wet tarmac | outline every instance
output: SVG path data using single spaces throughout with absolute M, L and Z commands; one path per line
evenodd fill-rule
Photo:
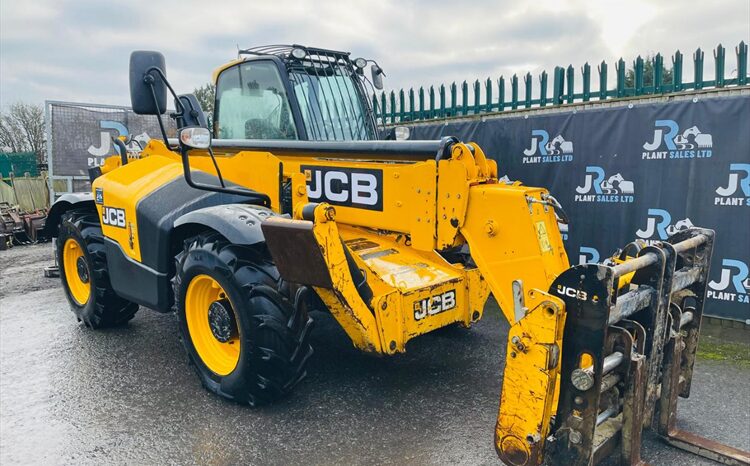
M 227 402 L 204 391 L 188 362 L 179 341 L 175 317 L 142 309 L 127 327 L 93 332 L 76 323 L 57 279 L 44 279 L 41 268 L 51 262 L 51 244 L 15 248 L 0 252 L 0 462 L 4 464 L 499 464 L 492 442 L 498 404 L 507 327 L 495 305 L 490 305 L 483 321 L 471 329 L 449 328 L 414 340 L 404 355 L 388 358 L 371 357 L 355 350 L 330 315 L 317 314 L 313 342 L 315 353 L 309 365 L 308 376 L 289 397 L 272 406 L 254 409 Z M 679 426 L 740 448 L 750 449 L 750 367 L 729 362 L 699 360 L 691 398 L 681 403 Z M 677 451 L 647 434 L 643 455 L 651 464 L 709 465 L 714 463 Z

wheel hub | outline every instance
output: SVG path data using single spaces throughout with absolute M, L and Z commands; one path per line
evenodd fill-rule
M 89 283 L 89 273 L 87 264 L 85 258 L 82 256 L 77 258 L 76 263 L 76 268 L 79 279 L 84 283 Z
M 211 303 L 208 312 L 208 320 L 210 329 L 215 339 L 223 343 L 228 342 L 236 333 L 236 323 L 229 299 L 220 299 Z

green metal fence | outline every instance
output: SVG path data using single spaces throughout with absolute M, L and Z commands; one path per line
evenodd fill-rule
M 12 174 L 18 177 L 24 176 L 25 173 L 29 173 L 31 177 L 39 174 L 38 170 L 36 153 L 32 152 L 8 153 L 0 152 L 0 179 L 5 178 L 9 178 Z
M 514 74 L 508 81 L 502 76 L 495 81 L 489 78 L 484 81 L 477 80 L 471 85 L 465 81 L 459 85 L 455 83 L 424 88 L 384 92 L 372 96 L 373 107 L 379 120 L 384 124 L 475 115 L 512 110 L 556 106 L 580 102 L 600 101 L 735 86 L 744 86 L 748 84 L 748 46 L 743 40 L 735 49 L 736 67 L 730 67 L 729 78 L 726 72 L 726 48 L 719 44 L 714 51 L 714 78 L 709 80 L 704 79 L 704 52 L 700 47 L 692 54 L 694 69 L 692 79 L 683 73 L 684 56 L 678 49 L 671 58 L 671 68 L 666 69 L 661 53 L 646 59 L 638 55 L 629 71 L 622 57 L 614 65 L 616 84 L 611 90 L 608 86 L 610 67 L 604 60 L 597 66 L 598 78 L 594 83 L 598 89 L 592 89 L 592 72 L 590 63 L 585 63 L 580 70 L 581 86 L 576 86 L 577 75 L 574 66 L 555 67 L 551 77 L 544 70 L 538 77 L 538 89 L 535 93 L 534 80 L 530 72 L 520 78 Z

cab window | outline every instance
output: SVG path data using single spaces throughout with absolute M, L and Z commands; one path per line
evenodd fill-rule
M 240 64 L 227 69 L 220 74 L 217 83 L 215 137 L 219 139 L 297 139 L 298 137 L 285 89 L 277 68 L 272 61 L 253 61 Z

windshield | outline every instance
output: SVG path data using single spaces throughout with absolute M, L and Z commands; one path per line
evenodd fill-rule
M 271 61 L 251 61 L 228 69 L 220 74 L 217 84 L 216 137 L 220 139 L 297 139 L 298 137 L 283 84 L 276 66 Z
M 290 78 L 301 113 L 304 126 L 310 140 L 361 140 L 376 139 L 369 121 L 370 116 L 363 100 L 363 94 L 358 87 L 360 83 L 351 66 L 333 65 L 319 61 L 307 61 L 304 65 L 298 64 L 290 69 Z

